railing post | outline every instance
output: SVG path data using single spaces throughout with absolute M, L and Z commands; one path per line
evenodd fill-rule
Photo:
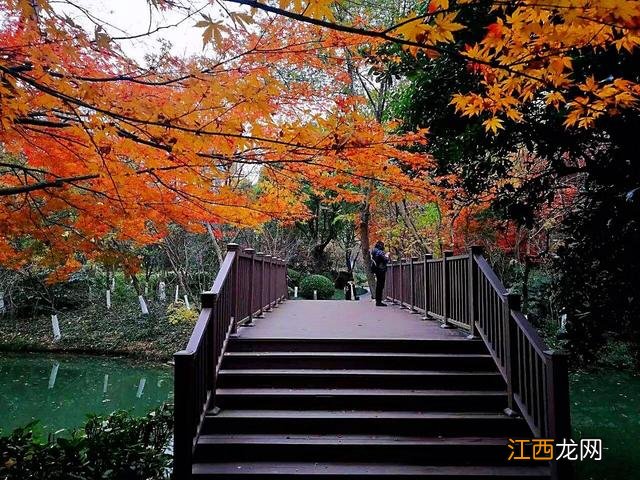
M 274 282 L 273 289 L 274 289 L 273 296 L 273 308 L 279 308 L 279 297 L 278 278 L 278 274 L 280 262 L 280 257 L 273 257 L 273 267 L 275 274 L 271 276 L 274 277 L 272 281 Z
M 288 263 L 284 258 L 282 268 L 283 272 L 281 274 L 281 279 L 283 283 L 282 286 L 283 289 L 282 294 L 283 294 L 282 301 L 283 303 L 290 298 L 288 297 L 289 293 L 287 280 L 288 268 Z
M 442 275 L 443 279 L 443 323 L 441 324 L 441 328 L 454 328 L 453 324 L 450 324 L 448 320 L 449 314 L 449 298 L 450 294 L 448 286 L 449 280 L 449 263 L 447 259 L 453 255 L 453 251 L 443 251 L 442 265 L 443 273 Z
M 181 351 L 174 354 L 174 438 L 173 453 L 174 457 L 173 480 L 190 479 L 192 470 L 194 429 L 193 420 L 195 402 L 193 397 L 195 385 L 193 383 L 194 370 L 193 356 L 185 351 Z
M 418 313 L 415 307 L 416 301 L 415 292 L 416 288 L 416 284 L 414 276 L 415 272 L 415 262 L 419 257 L 410 257 L 410 276 L 411 280 L 410 283 L 411 292 L 410 296 L 411 306 L 411 313 Z
M 425 254 L 424 257 L 424 267 L 423 265 L 424 271 L 424 299 L 425 311 L 422 320 L 427 320 L 430 318 L 428 312 L 430 311 L 429 298 L 430 285 L 428 260 L 432 260 L 433 256 L 432 254 Z
M 258 293 L 259 301 L 258 299 L 259 307 L 259 311 L 258 318 L 264 318 L 264 312 L 263 308 L 264 304 L 264 273 L 265 269 L 264 264 L 264 252 L 257 252 L 256 255 L 260 264 L 258 268 L 259 268 L 259 275 L 258 273 L 259 281 L 259 286 Z
M 469 283 L 468 287 L 469 303 L 470 333 L 468 337 L 470 339 L 474 339 L 479 337 L 479 335 L 476 323 L 479 314 L 478 297 L 478 286 L 479 282 L 478 273 L 475 262 L 475 255 L 482 255 L 483 249 L 481 246 L 476 245 L 469 247 L 468 278 Z
M 390 287 L 391 294 L 390 298 L 392 303 L 395 303 L 395 283 L 394 279 L 395 275 L 395 271 L 394 270 L 395 266 L 394 262 L 389 262 L 388 267 L 388 274 L 390 274 L 391 289 Z
M 253 303 L 254 297 L 254 287 L 255 255 L 255 249 L 251 248 L 245 248 L 244 252 L 250 255 L 249 283 L 248 287 L 249 307 L 249 315 L 248 322 L 245 326 L 253 326 L 252 322 L 254 317 Z
M 512 415 L 516 414 L 516 407 L 514 399 L 514 389 L 518 382 L 518 367 L 517 335 L 518 331 L 517 326 L 511 319 L 511 310 L 519 311 L 520 307 L 520 295 L 516 294 L 508 293 L 505 296 L 503 316 L 503 326 L 506 359 L 505 357 L 505 365 L 507 372 L 507 389 L 508 401 L 507 414 Z
M 265 274 L 266 278 L 264 279 L 266 282 L 265 286 L 265 290 L 267 294 L 267 300 L 265 304 L 265 311 L 270 312 L 272 309 L 271 300 L 272 302 L 271 291 L 272 287 L 271 284 L 272 274 L 271 276 L 272 270 L 272 255 L 266 254 L 265 253 L 264 258 L 266 264 L 265 268 L 266 270 Z
M 547 429 L 546 436 L 553 439 L 557 442 L 570 438 L 571 434 L 568 368 L 568 357 L 565 352 L 549 350 L 544 352 L 547 357 L 547 383 L 546 387 L 547 393 Z M 553 480 L 567 480 L 572 478 L 573 474 L 571 461 L 565 460 L 551 462 L 551 472 Z
M 231 311 L 233 316 L 231 333 L 233 334 L 237 333 L 238 309 L 239 281 L 238 269 L 239 263 L 238 255 L 240 248 L 239 244 L 229 243 L 227 246 L 227 252 L 235 252 L 235 254 L 232 266 L 231 287 Z
M 400 265 L 399 263 L 400 271 L 400 308 L 404 309 L 408 308 L 404 306 L 404 291 L 406 287 L 405 288 L 404 281 L 404 269 L 403 258 L 400 258 Z

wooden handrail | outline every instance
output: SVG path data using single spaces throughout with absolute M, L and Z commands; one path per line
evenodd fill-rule
M 210 291 L 201 293 L 202 309 L 185 349 L 176 353 L 174 359 L 174 479 L 191 479 L 193 452 L 207 411 L 214 405 L 215 391 L 218 373 L 228 341 L 239 323 L 248 321 L 281 302 L 287 297 L 286 262 L 268 256 L 256 255 L 253 249 L 240 250 L 237 244 L 228 244 L 228 250 Z M 266 264 L 268 276 L 264 276 Z
M 426 256 L 422 261 L 410 261 L 410 276 L 405 276 L 405 261 L 390 262 L 388 275 L 391 279 L 390 285 L 385 286 L 385 296 L 391 301 L 406 305 L 424 313 L 424 319 L 431 318 L 441 321 L 443 326 L 453 325 L 468 331 L 471 338 L 480 337 L 486 345 L 507 385 L 508 403 L 506 413 L 520 415 L 525 419 L 534 435 L 561 440 L 570 436 L 569 391 L 566 355 L 562 352 L 552 351 L 520 310 L 520 296 L 509 293 L 482 254 L 481 247 L 472 247 L 468 254 L 454 256 L 447 251 L 443 258 L 433 259 Z M 552 466 L 552 478 L 566 478 L 568 465 L 553 461 Z M 419 305 L 414 305 L 414 298 L 425 298 Z M 415 292 L 416 284 L 423 288 L 422 292 Z

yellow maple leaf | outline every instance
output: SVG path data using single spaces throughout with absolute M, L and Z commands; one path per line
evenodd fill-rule
M 495 134 L 497 134 L 498 129 L 504 129 L 503 122 L 500 118 L 496 117 L 492 117 L 492 118 L 485 120 L 483 123 L 487 132 L 491 131 Z

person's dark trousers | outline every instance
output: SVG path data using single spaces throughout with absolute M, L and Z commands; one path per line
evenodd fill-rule
M 382 271 L 378 271 L 375 273 L 376 279 L 376 293 L 375 297 L 376 301 L 376 305 L 382 303 L 383 297 L 383 293 L 385 282 L 386 272 Z

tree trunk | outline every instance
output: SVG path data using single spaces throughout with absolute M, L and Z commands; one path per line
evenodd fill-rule
M 360 215 L 359 232 L 361 243 L 361 250 L 371 296 L 371 298 L 375 298 L 375 278 L 370 268 L 370 242 L 369 233 L 370 211 L 368 197 L 361 207 Z
M 524 267 L 522 285 L 522 309 L 523 313 L 528 313 L 529 289 L 529 281 L 531 266 L 531 262 L 529 256 L 525 256 L 524 261 Z
M 214 234 L 211 226 L 210 223 L 206 222 L 206 226 L 210 236 L 220 267 L 224 261 L 224 257 L 221 249 Z

